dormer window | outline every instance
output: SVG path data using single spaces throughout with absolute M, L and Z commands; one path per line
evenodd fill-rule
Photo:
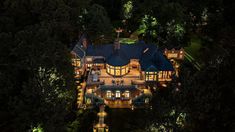
M 146 78 L 144 79 L 147 81 L 157 81 L 157 72 L 146 72 L 145 75 Z

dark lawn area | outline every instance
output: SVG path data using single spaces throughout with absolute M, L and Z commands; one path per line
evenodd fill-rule
M 184 48 L 186 52 L 190 55 L 196 60 L 198 60 L 198 54 L 201 47 L 201 39 L 200 38 L 196 36 L 192 36 L 191 38 L 191 42 L 189 46 Z
M 147 126 L 147 122 L 146 122 L 148 115 L 148 110 L 142 109 L 137 109 L 133 110 L 129 109 L 106 109 L 106 111 L 108 114 L 106 120 L 104 121 L 108 124 L 111 131 L 112 132 L 143 132 L 146 126 Z

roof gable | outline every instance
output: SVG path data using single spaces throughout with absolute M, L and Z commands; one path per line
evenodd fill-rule
M 77 43 L 72 50 L 72 52 L 76 54 L 79 58 L 83 58 L 86 54 L 85 55 L 85 50 L 83 49 L 79 43 Z
M 154 65 L 150 65 L 145 71 L 158 71 L 158 70 Z

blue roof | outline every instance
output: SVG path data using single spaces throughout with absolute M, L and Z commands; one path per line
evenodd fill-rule
M 108 58 L 113 52 L 113 46 L 112 44 L 98 45 L 91 45 L 89 44 L 87 49 L 86 50 L 86 55 L 89 56 L 102 56 L 106 58 Z
M 152 65 L 148 67 L 145 71 L 158 71 L 158 69 L 153 65 Z
M 85 55 L 85 50 L 83 49 L 79 43 L 77 43 L 72 50 L 75 54 L 76 53 L 77 56 L 81 58 L 83 58 Z
M 174 69 L 172 65 L 168 59 L 164 57 L 162 52 L 160 51 L 159 50 L 155 44 L 153 44 L 135 43 L 137 44 L 122 44 L 120 45 L 119 54 L 117 55 L 114 51 L 114 49 L 113 44 L 94 45 L 88 44 L 88 48 L 86 50 L 86 56 L 102 56 L 106 58 L 106 62 L 114 66 L 120 66 L 125 65 L 130 62 L 128 61 L 131 59 L 139 59 L 140 61 L 141 69 L 144 71 L 150 67 L 152 66 L 156 67 L 157 70 L 162 71 L 174 71 Z M 75 52 L 80 52 L 79 50 Z M 78 53 L 79 55 L 82 53 Z
M 125 52 L 123 52 L 120 50 L 121 51 L 117 50 L 115 51 L 114 51 L 112 55 L 108 57 L 106 61 L 109 65 L 116 66 L 123 66 L 129 64 L 130 60 L 125 54 Z
M 172 63 L 165 57 L 164 57 L 162 52 L 158 50 L 156 54 L 155 52 L 153 63 L 154 62 L 156 66 L 159 71 L 174 71 L 174 69 Z

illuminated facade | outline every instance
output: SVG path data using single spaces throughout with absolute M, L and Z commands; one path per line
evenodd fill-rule
M 158 75 L 156 71 L 152 71 L 152 72 L 147 71 L 146 73 L 145 71 L 145 81 L 157 81 L 158 77 Z
M 112 108 L 131 108 L 141 106 L 148 104 L 151 99 L 151 92 L 148 88 L 148 84 L 154 85 L 158 85 L 158 83 L 163 83 L 171 81 L 174 74 L 174 69 L 171 63 L 168 59 L 164 57 L 162 52 L 157 49 L 156 45 L 150 44 L 143 44 L 139 43 L 131 45 L 127 44 L 120 44 L 118 40 L 115 40 L 114 44 L 109 44 L 94 46 L 88 43 L 87 39 L 84 47 L 82 42 L 76 44 L 76 45 L 72 52 L 76 57 L 71 60 L 73 64 L 77 70 L 82 69 L 88 73 L 87 75 L 85 96 L 85 100 L 86 104 L 92 105 L 97 103 L 101 104 L 105 104 Z M 176 57 L 180 57 L 181 53 L 180 50 Z M 169 53 L 165 51 L 164 54 Z
M 106 69 L 107 73 L 113 76 L 123 76 L 127 74 L 128 74 L 129 69 L 129 65 L 121 66 L 112 66 L 108 64 L 106 64 Z
M 169 59 L 174 59 L 183 60 L 184 58 L 184 56 L 185 52 L 183 48 L 177 49 L 174 48 L 169 50 L 170 49 L 165 48 L 164 53 L 165 56 Z

